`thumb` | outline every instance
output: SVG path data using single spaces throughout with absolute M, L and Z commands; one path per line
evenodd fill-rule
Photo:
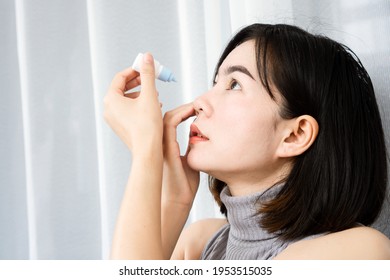
M 156 95 L 155 78 L 155 74 L 154 61 L 153 56 L 149 53 L 145 53 L 143 57 L 140 74 L 141 82 L 141 92 L 142 92 L 141 96 L 148 96 L 152 95 L 154 98 Z

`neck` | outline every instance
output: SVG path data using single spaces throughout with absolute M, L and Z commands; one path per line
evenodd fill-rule
M 238 182 L 234 183 L 235 182 L 229 182 L 231 183 L 227 183 L 231 196 L 244 196 L 260 192 L 263 192 L 270 188 L 270 187 L 276 183 L 269 183 L 259 184 L 261 183 L 253 184 L 247 184 Z
M 227 184 L 228 185 L 231 196 L 243 196 L 248 195 L 259 192 L 263 192 L 273 186 L 284 182 L 291 170 L 291 161 L 287 160 L 286 161 L 280 162 L 267 170 L 259 170 L 243 171 L 241 170 L 236 172 L 232 171 L 216 174 L 208 173 L 212 176 Z
M 278 184 L 284 182 L 286 177 L 285 173 L 279 174 L 275 174 L 271 176 L 263 178 L 255 178 L 251 181 L 249 176 L 244 176 L 246 180 L 240 180 L 236 177 L 231 179 L 223 180 L 229 187 L 230 194 L 233 196 L 243 196 L 265 191 L 271 187 Z

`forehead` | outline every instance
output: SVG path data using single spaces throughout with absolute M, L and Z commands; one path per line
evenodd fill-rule
M 220 70 L 219 73 L 223 73 L 223 70 L 231 66 L 236 65 L 241 65 L 245 67 L 254 75 L 257 71 L 257 66 L 255 53 L 254 49 L 255 45 L 254 40 L 250 40 L 245 42 L 238 46 L 230 52 L 221 65 L 219 69 Z

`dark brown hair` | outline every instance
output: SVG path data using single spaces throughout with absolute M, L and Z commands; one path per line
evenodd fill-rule
M 349 48 L 324 36 L 313 35 L 297 27 L 288 25 L 276 25 L 254 24 L 239 31 L 228 44 L 221 56 L 216 68 L 215 74 L 224 60 L 233 49 L 249 40 L 254 40 L 258 72 L 261 80 L 270 95 L 275 100 L 272 88 L 276 88 L 283 98 L 279 114 L 287 120 L 306 114 L 315 118 L 319 125 L 319 133 L 313 145 L 305 152 L 294 159 L 291 172 L 284 180 L 284 186 L 276 197 L 261 207 L 259 211 L 263 213 L 262 226 L 270 232 L 277 233 L 285 240 L 292 240 L 319 233 L 340 231 L 352 227 L 358 223 L 369 225 L 374 222 L 380 211 L 386 194 L 387 174 L 387 163 L 384 133 L 371 79 L 358 58 Z M 220 193 L 226 184 L 216 178 L 209 177 L 210 188 L 223 214 L 227 214 L 226 208 L 220 200 Z

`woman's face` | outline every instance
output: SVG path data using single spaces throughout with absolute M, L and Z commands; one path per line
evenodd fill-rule
M 281 140 L 281 133 L 284 120 L 278 115 L 279 105 L 273 101 L 260 81 L 257 69 L 254 48 L 254 41 L 247 41 L 236 48 L 229 54 L 220 67 L 213 87 L 194 101 L 194 106 L 198 116 L 191 127 L 189 146 L 188 163 L 194 169 L 205 172 L 227 183 L 231 189 L 234 185 L 238 185 L 242 188 L 273 184 L 280 179 L 280 169 L 284 166 L 275 153 Z

